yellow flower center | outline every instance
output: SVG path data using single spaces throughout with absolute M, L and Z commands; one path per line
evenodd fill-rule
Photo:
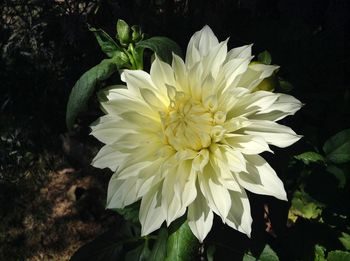
M 211 109 L 211 106 L 206 106 L 182 92 L 177 91 L 171 87 L 169 87 L 168 92 L 170 103 L 167 111 L 160 113 L 166 142 L 173 147 L 176 151 L 180 151 L 190 149 L 190 150 L 199 151 L 210 146 L 213 142 L 217 142 L 222 139 L 224 132 L 224 128 L 220 125 L 216 124 L 222 124 L 226 115 L 220 111 L 215 111 Z

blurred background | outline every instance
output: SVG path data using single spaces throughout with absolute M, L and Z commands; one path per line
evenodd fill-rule
M 120 218 L 104 210 L 105 191 L 111 172 L 92 169 L 89 164 L 100 145 L 89 134 L 89 124 L 100 114 L 95 99 L 91 100 L 89 110 L 81 115 L 73 132 L 68 132 L 65 125 L 65 113 L 68 96 L 74 84 L 84 72 L 101 61 L 104 56 L 87 24 L 103 29 L 111 35 L 115 36 L 115 25 L 118 18 L 123 19 L 129 23 L 140 25 L 145 33 L 151 36 L 161 35 L 169 37 L 178 43 L 184 51 L 191 35 L 207 23 L 221 41 L 230 36 L 229 48 L 254 43 L 253 50 L 255 54 L 267 50 L 272 54 L 272 63 L 282 66 L 278 74 L 292 84 L 291 94 L 307 105 L 286 123 L 298 133 L 304 135 L 304 139 L 289 149 L 276 153 L 271 157 L 273 168 L 286 177 L 286 165 L 290 157 L 306 150 L 317 150 L 331 136 L 339 131 L 350 127 L 350 86 L 345 77 L 349 75 L 349 58 L 345 40 L 348 27 L 348 12 L 349 2 L 344 0 L 161 0 L 3 0 L 0 4 L 0 207 L 0 260 L 67 260 L 80 246 L 93 239 L 110 227 L 117 226 Z M 319 227 L 314 228 L 308 223 L 302 223 L 300 231 L 294 227 L 293 231 L 282 229 L 282 241 L 274 242 L 288 261 L 306 256 L 307 245 L 296 246 L 295 238 L 300 238 L 305 227 L 319 231 Z M 249 246 L 260 248 L 253 242 L 266 241 L 265 231 L 256 223 L 256 233 L 252 241 L 243 240 L 243 250 Z M 317 190 L 327 194 L 327 184 L 321 183 Z M 316 235 L 302 235 L 314 243 Z M 280 205 L 275 208 L 284 210 L 288 205 Z M 281 213 L 282 223 L 288 218 Z M 283 180 L 294 180 L 290 175 Z M 118 81 L 117 76 L 110 81 Z M 328 232 L 322 235 L 328 237 Z

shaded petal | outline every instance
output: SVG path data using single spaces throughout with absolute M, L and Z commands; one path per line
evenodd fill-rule
M 209 207 L 218 215 L 222 218 L 224 223 L 228 213 L 231 206 L 230 196 L 228 190 L 224 186 L 216 177 L 221 174 L 218 173 L 214 176 L 215 171 L 211 165 L 212 164 L 207 164 L 202 173 L 198 177 L 200 188 L 205 198 L 207 199 Z
M 139 219 L 142 227 L 141 232 L 141 236 L 147 235 L 158 229 L 162 224 L 164 222 L 165 218 L 161 205 L 161 190 L 162 182 L 161 182 L 151 188 L 142 198 L 141 203 L 139 214 Z
M 191 230 L 200 242 L 204 242 L 203 241 L 211 229 L 213 222 L 213 213 L 209 207 L 206 199 L 201 192 L 199 188 L 197 189 L 198 193 L 196 199 L 189 205 L 188 210 L 187 216 L 188 224 Z
M 257 86 L 266 78 L 272 75 L 275 70 L 279 68 L 279 66 L 272 65 L 258 64 L 250 64 L 247 71 L 243 74 L 237 86 L 242 87 L 244 87 L 250 90 L 252 90 Z
M 184 212 L 184 208 L 182 212 L 181 200 L 178 194 L 176 192 L 175 194 L 174 185 L 175 181 L 176 181 L 178 169 L 177 166 L 169 169 L 166 172 L 162 188 L 162 203 L 161 203 L 164 215 L 168 226 L 169 226 L 172 221 L 179 217 L 183 215 L 185 211 Z
M 254 155 L 259 154 L 265 151 L 267 151 L 272 152 L 269 147 L 267 143 L 263 138 L 259 136 L 236 134 L 225 134 L 225 136 L 224 141 L 230 146 L 234 149 L 239 151 L 244 154 L 250 155 Z
M 111 144 L 118 140 L 119 138 L 127 133 L 134 133 L 136 132 L 133 128 L 131 124 L 126 123 L 118 116 L 110 115 L 106 115 L 99 118 L 93 123 L 91 125 L 92 132 L 90 134 L 94 136 L 100 141 L 106 144 Z
M 232 204 L 226 220 L 226 224 L 235 229 L 245 234 L 246 234 L 249 238 L 251 234 L 252 216 L 251 218 L 250 205 L 249 200 L 244 190 L 240 192 L 230 191 L 230 195 Z
M 296 134 L 292 129 L 288 127 L 271 121 L 261 120 L 250 120 L 251 124 L 243 129 L 242 131 L 246 134 L 260 136 L 264 138 L 268 144 L 271 144 L 283 148 L 289 146 L 299 140 L 302 136 Z
M 214 34 L 212 30 L 208 26 L 204 26 L 201 30 L 196 32 L 191 38 L 188 45 L 186 53 L 186 57 L 185 62 L 188 69 L 192 68 L 197 62 L 201 60 L 201 58 L 207 55 L 209 51 L 210 50 L 214 47 L 219 44 L 219 42 L 217 38 Z
M 161 93 L 162 97 L 167 97 L 167 92 L 166 85 L 170 85 L 175 86 L 175 83 L 174 72 L 171 66 L 168 64 L 160 60 L 156 54 L 156 57 L 151 66 L 150 74 L 152 80 L 156 86 L 156 91 Z
M 250 191 L 257 194 L 274 196 L 275 197 L 282 200 L 287 200 L 286 193 L 282 182 L 279 178 L 276 173 L 271 167 L 261 156 L 255 155 L 244 156 L 247 160 L 247 173 L 242 172 L 237 175 L 238 182 L 241 186 Z
M 98 153 L 94 158 L 91 163 L 94 167 L 103 169 L 104 168 L 109 168 L 113 171 L 115 171 L 120 164 L 124 161 L 127 156 L 127 154 L 121 152 L 117 150 L 116 150 L 115 146 L 111 145 L 106 145 L 102 147 Z
M 188 83 L 187 70 L 183 60 L 177 55 L 173 53 L 172 67 L 174 72 L 175 82 L 175 86 L 177 90 L 180 90 L 185 92 L 188 93 Z
M 252 56 L 252 45 L 254 44 L 249 44 L 251 45 L 246 45 L 239 47 L 231 49 L 227 54 L 226 62 L 227 62 L 234 59 L 241 58 L 247 58 Z
M 227 40 L 226 40 L 217 45 L 211 49 L 210 49 L 208 53 L 203 59 L 201 63 L 203 64 L 203 73 L 202 77 L 206 77 L 209 73 L 215 78 L 216 78 L 226 57 L 227 51 Z
M 278 99 L 279 95 L 271 92 L 263 91 L 256 91 L 256 92 L 243 95 L 237 100 L 227 113 L 227 119 L 230 119 L 234 117 L 247 117 L 263 111 L 270 107 Z
M 296 111 L 298 111 L 303 105 L 299 100 L 290 95 L 283 94 L 279 94 L 278 98 L 271 106 L 256 114 L 251 116 L 251 118 L 256 119 L 266 120 L 277 121 L 284 118 L 285 117 L 290 115 L 294 115 Z

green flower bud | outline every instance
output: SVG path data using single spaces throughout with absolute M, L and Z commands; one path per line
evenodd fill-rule
M 143 37 L 143 32 L 142 34 L 140 26 L 136 25 L 134 25 L 131 27 L 132 33 L 132 41 L 135 43 L 141 41 Z
M 127 45 L 130 41 L 130 28 L 129 26 L 124 20 L 118 19 L 117 24 L 117 35 L 116 37 L 123 46 Z

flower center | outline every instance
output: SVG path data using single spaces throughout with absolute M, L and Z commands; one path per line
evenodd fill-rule
M 212 143 L 221 140 L 223 133 L 223 126 L 217 125 L 218 118 L 223 117 L 222 112 L 215 112 L 209 108 L 211 106 L 205 106 L 199 101 L 194 100 L 189 96 L 182 92 L 177 91 L 173 88 L 167 91 L 170 101 L 170 103 L 167 111 L 160 113 L 166 142 L 173 147 L 176 151 L 180 151 L 188 149 L 199 151 L 204 148 L 208 148 Z

